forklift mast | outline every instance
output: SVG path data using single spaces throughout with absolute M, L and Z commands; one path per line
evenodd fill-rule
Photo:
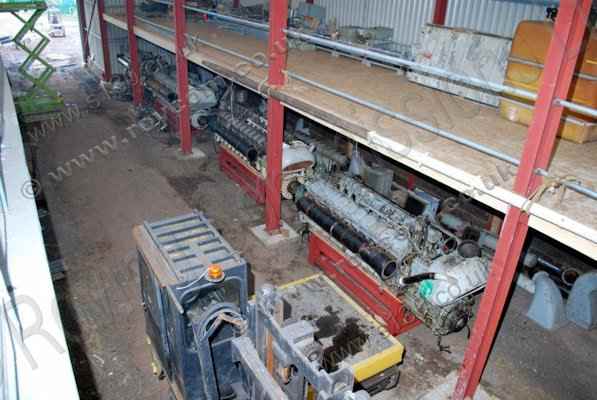
M 355 377 L 353 369 L 348 364 L 341 364 L 331 373 L 322 368 L 323 349 L 315 339 L 315 327 L 307 321 L 301 320 L 283 325 L 283 300 L 277 289 L 270 285 L 264 285 L 259 289 L 255 300 L 248 301 L 248 264 L 225 240 L 203 214 L 196 211 L 188 215 L 135 227 L 134 231 L 138 252 L 142 298 L 146 319 L 146 333 L 153 350 L 155 369 L 169 380 L 172 397 L 178 400 L 213 400 L 236 399 L 303 400 L 310 398 L 321 400 L 365 400 L 370 398 L 366 391 L 353 392 Z

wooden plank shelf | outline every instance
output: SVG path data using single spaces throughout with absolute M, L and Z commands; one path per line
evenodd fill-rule
M 190 61 L 261 94 L 269 93 L 283 102 L 288 108 L 386 156 L 475 199 L 504 214 L 510 204 L 520 208 L 527 200 L 512 191 L 516 168 L 496 159 L 316 88 L 292 79 L 281 89 L 271 88 L 267 86 L 267 67 L 257 67 L 234 55 L 189 39 L 186 53 Z M 357 60 L 334 56 L 328 52 L 291 49 L 288 56 L 288 70 L 315 81 L 458 134 L 516 158 L 520 157 L 528 128 L 500 118 L 496 109 L 480 105 L 458 97 L 412 83 L 392 70 L 363 64 Z M 562 202 L 557 193 L 546 193 L 529 208 L 531 227 L 597 261 L 597 201 L 567 189 Z M 594 188 L 597 181 L 597 142 L 580 145 L 564 141 L 558 141 L 549 172 L 554 176 L 575 176 L 585 184 Z M 203 21 L 198 16 L 187 24 L 188 35 L 265 63 L 267 42 Z M 137 19 L 135 30 L 137 36 L 174 53 L 173 24 L 172 17 L 151 18 L 152 25 Z M 103 15 L 106 21 L 122 29 L 127 30 L 126 16 L 113 12 Z M 152 24 L 162 25 L 164 31 Z

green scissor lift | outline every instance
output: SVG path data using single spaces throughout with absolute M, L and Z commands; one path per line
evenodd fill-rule
M 18 1 L 4 2 L 0 0 L 0 12 L 10 12 L 24 24 L 12 41 L 28 55 L 19 68 L 19 73 L 31 83 L 26 93 L 16 98 L 15 103 L 17 110 L 25 120 L 43 119 L 35 116 L 47 116 L 62 108 L 63 100 L 57 91 L 48 86 L 48 81 L 56 69 L 40 56 L 50 40 L 35 27 L 37 21 L 47 8 L 45 1 Z M 34 33 L 41 40 L 32 48 L 28 47 L 24 40 L 27 33 Z M 32 67 L 36 61 L 44 67 L 40 74 L 33 74 Z M 26 19 L 18 14 L 19 11 L 33 11 Z

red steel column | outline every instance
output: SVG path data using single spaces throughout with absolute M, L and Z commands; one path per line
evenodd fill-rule
M 563 108 L 555 104 L 555 100 L 567 98 L 586 30 L 592 0 L 562 0 L 543 73 L 542 82 L 528 134 L 515 184 L 515 192 L 528 198 L 541 183 L 543 179 L 535 174 L 536 169 L 547 169 L 553 151 L 557 134 L 561 121 Z M 461 400 L 468 396 L 473 397 L 481 377 L 491 350 L 511 287 L 528 230 L 529 215 L 517 207 L 510 207 L 506 216 L 497 247 L 485 292 L 482 299 L 472 334 L 452 399 Z
M 192 154 L 192 142 L 190 122 L 189 97 L 188 68 L 188 62 L 184 52 L 186 45 L 186 15 L 184 5 L 184 0 L 174 0 L 175 45 L 176 49 L 176 59 L 178 108 L 179 130 L 181 141 L 181 150 L 183 154 Z
M 76 2 L 77 8 L 78 18 L 80 29 L 81 42 L 83 57 L 83 62 L 86 64 L 89 57 L 88 29 L 87 25 L 85 11 L 85 4 L 84 0 L 77 0 Z
M 448 1 L 450 0 L 436 0 L 435 5 L 435 9 L 433 19 L 433 23 L 439 25 L 444 25 L 447 13 Z
M 103 77 L 104 81 L 111 81 L 112 77 L 109 46 L 108 43 L 107 24 L 104 18 L 104 13 L 105 9 L 104 4 L 104 0 L 97 0 L 97 6 L 101 40 L 103 57 L 104 69 L 104 73 Z
M 134 31 L 135 21 L 135 0 L 126 0 L 126 5 L 127 25 L 129 49 L 130 61 L 130 68 L 133 99 L 133 102 L 135 106 L 141 105 L 143 100 L 143 89 L 141 83 L 140 64 L 138 54 L 138 47 L 136 35 Z
M 280 101 L 269 95 L 268 102 L 267 162 L 265 218 L 266 231 L 272 233 L 280 229 L 281 205 L 282 152 L 284 125 L 284 108 Z M 286 35 L 283 30 L 287 28 L 288 10 L 288 0 L 272 0 L 270 4 L 270 29 L 268 49 L 269 65 L 268 85 L 275 87 L 284 86 L 287 52 Z

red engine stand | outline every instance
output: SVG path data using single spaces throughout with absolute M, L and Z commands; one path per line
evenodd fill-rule
M 165 117 L 169 128 L 174 129 L 178 136 L 180 134 L 180 130 L 179 125 L 178 114 L 173 110 L 172 110 L 170 106 L 164 104 L 159 98 L 154 100 L 153 108 L 161 115 Z M 191 133 L 196 134 L 200 133 L 200 130 L 195 128 L 191 126 Z
M 261 175 L 254 169 L 225 147 L 219 146 L 219 150 L 218 158 L 220 170 L 224 172 L 229 178 L 235 182 L 252 198 L 259 204 L 265 204 L 265 181 Z
M 155 99 L 153 106 L 156 111 L 164 117 L 165 115 L 168 126 L 176 129 L 176 132 L 179 132 L 178 123 L 178 118 L 175 112 L 168 107 L 163 104 L 159 99 Z
M 371 314 L 384 322 L 386 327 L 390 334 L 396 336 L 418 326 L 421 322 L 405 308 L 399 299 L 381 286 L 365 272 L 346 259 L 344 255 L 336 249 L 317 233 L 313 232 L 309 235 L 309 253 L 308 258 L 310 263 L 319 267 L 334 281 L 340 286 Z

